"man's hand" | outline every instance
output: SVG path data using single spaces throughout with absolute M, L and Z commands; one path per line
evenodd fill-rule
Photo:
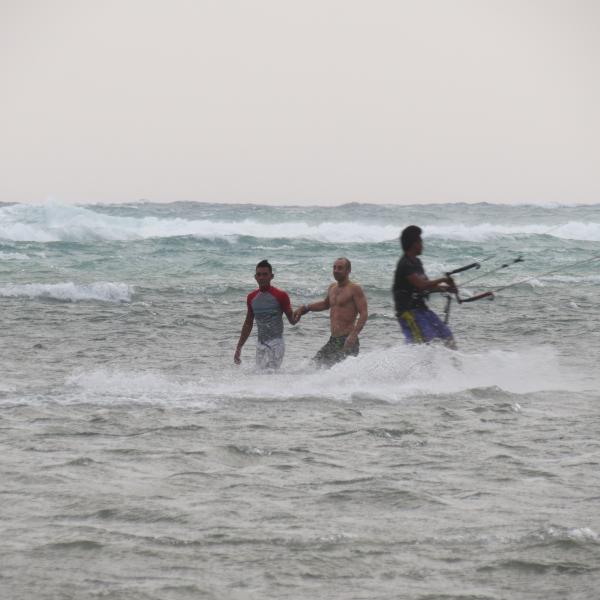
M 452 294 L 458 294 L 458 288 L 454 282 L 454 278 L 453 280 L 452 277 L 448 276 L 448 291 Z
M 351 351 L 354 346 L 356 345 L 357 340 L 357 336 L 354 332 L 349 334 L 344 343 L 343 347 L 343 351 L 347 353 Z
M 238 365 L 241 364 L 241 348 L 239 347 L 237 347 L 234 356 L 234 363 Z
M 294 311 L 293 316 L 294 320 L 294 324 L 298 323 L 304 313 L 304 305 L 302 305 Z
M 452 277 L 448 276 L 444 279 L 447 281 L 445 281 L 448 287 L 447 291 L 450 293 L 457 293 L 458 289 Z

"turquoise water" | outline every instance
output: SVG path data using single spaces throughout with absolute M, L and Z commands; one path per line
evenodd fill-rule
M 567 207 L 472 205 L 288 207 L 139 203 L 107 206 L 0 205 L 0 273 L 1 333 L 0 423 L 3 448 L 0 583 L 3 597 L 194 598 L 591 598 L 600 582 L 598 373 L 600 260 L 587 260 L 600 254 L 600 205 Z M 245 313 L 245 296 L 254 288 L 253 265 L 265 257 L 275 266 L 275 285 L 289 292 L 293 306 L 322 297 L 331 279 L 331 264 L 346 255 L 368 298 L 370 318 L 361 336 L 361 355 L 327 371 L 314 371 L 309 360 L 328 338 L 327 313 L 307 315 L 296 328 L 286 325 L 286 358 L 279 374 L 258 374 L 253 367 L 254 336 L 245 345 L 241 367 L 233 366 L 233 354 Z M 464 296 L 525 281 L 497 293 L 495 300 L 452 306 L 450 322 L 460 349 L 404 346 L 389 293 L 399 251 L 398 234 L 409 223 L 424 228 L 424 265 L 430 276 L 485 258 L 480 269 L 456 276 L 459 284 L 523 255 L 524 261 L 462 286 Z M 441 313 L 445 300 L 432 297 L 431 307 Z

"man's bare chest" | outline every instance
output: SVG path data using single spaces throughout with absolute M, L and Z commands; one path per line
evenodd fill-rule
M 353 297 L 352 293 L 350 289 L 345 289 L 333 288 L 329 294 L 329 299 L 331 307 L 338 307 L 340 308 L 349 305 L 353 304 Z

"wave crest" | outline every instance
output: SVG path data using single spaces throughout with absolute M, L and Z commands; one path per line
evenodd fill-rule
M 0 239 L 16 242 L 89 242 L 106 240 L 121 241 L 188 236 L 210 239 L 234 239 L 245 236 L 261 239 L 304 239 L 325 243 L 375 243 L 396 240 L 400 231 L 407 223 L 387 224 L 367 223 L 356 221 L 310 223 L 299 221 L 267 223 L 251 219 L 236 221 L 222 221 L 206 219 L 162 218 L 151 216 L 138 217 L 111 215 L 88 208 L 73 206 L 44 206 L 13 205 L 0 208 Z M 426 226 L 425 233 L 428 237 L 475 242 L 510 236 L 549 235 L 563 239 L 590 241 L 600 241 L 600 223 L 573 221 L 555 226 L 532 224 L 508 225 L 484 223 L 473 225 L 458 223 Z
M 50 299 L 69 302 L 84 301 L 92 300 L 117 303 L 124 302 L 130 302 L 133 288 L 125 283 L 98 282 L 87 284 L 76 284 L 72 282 L 63 282 L 65 283 L 47 284 L 32 283 L 28 284 L 9 284 L 0 287 L 0 297 L 27 297 L 33 299 Z

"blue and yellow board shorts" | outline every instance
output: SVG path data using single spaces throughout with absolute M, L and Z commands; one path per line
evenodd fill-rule
M 426 308 L 419 308 L 405 311 L 398 316 L 398 320 L 400 324 L 407 343 L 428 343 L 436 339 L 447 341 L 453 340 L 453 336 L 451 330 L 440 319 L 434 312 Z

